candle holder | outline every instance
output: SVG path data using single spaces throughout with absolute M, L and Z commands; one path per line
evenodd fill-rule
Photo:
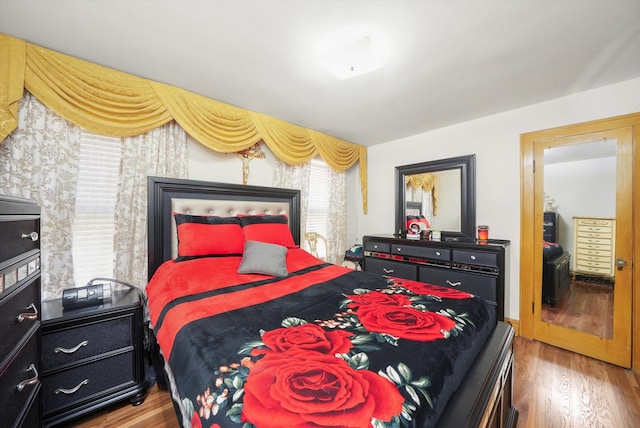
M 489 238 L 489 226 L 485 225 L 478 225 L 477 228 L 477 239 L 480 241 L 487 241 Z

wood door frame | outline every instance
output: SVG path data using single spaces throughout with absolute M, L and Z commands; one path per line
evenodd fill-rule
M 632 213 L 634 225 L 640 225 L 640 150 L 636 146 L 640 140 L 640 113 L 625 115 L 521 134 L 520 143 L 521 155 L 520 164 L 521 202 L 520 279 L 520 316 L 519 335 L 533 340 L 534 332 L 534 312 L 533 307 L 537 290 L 535 278 L 540 278 L 542 267 L 534 262 L 542 257 L 536 254 L 536 226 L 542 227 L 542 213 L 536 216 L 535 204 L 534 167 L 534 142 L 540 140 L 574 136 L 576 135 L 627 127 L 632 127 L 633 141 L 633 175 L 632 180 L 633 190 L 633 200 Z M 640 340 L 633 340 L 640 332 L 640 267 L 633 270 L 632 307 L 632 348 L 631 363 L 633 371 L 640 372 Z M 633 227 L 633 256 L 631 264 L 635 265 L 636 254 L 640 254 L 640 227 Z

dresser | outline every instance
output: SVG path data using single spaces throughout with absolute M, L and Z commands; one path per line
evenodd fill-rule
M 543 237 L 544 241 L 557 243 L 559 238 L 558 231 L 558 222 L 559 218 L 558 213 L 554 212 L 544 212 L 543 217 Z
M 67 423 L 71 420 L 123 400 L 128 400 L 135 405 L 142 404 L 148 388 L 144 372 L 143 322 L 143 309 L 138 292 L 134 290 L 113 290 L 111 301 L 95 306 L 63 310 L 61 299 L 46 301 L 42 303 L 42 355 L 43 411 L 44 426 L 54 426 Z
M 504 298 L 506 282 L 509 275 L 509 249 L 510 241 L 500 240 L 478 241 L 472 238 L 460 238 L 456 241 L 409 240 L 381 235 L 363 236 L 364 258 L 364 270 L 385 275 L 414 280 L 459 289 L 477 295 L 495 306 L 498 319 L 504 320 Z
M 574 253 L 574 274 L 580 274 L 592 276 L 599 276 L 609 278 L 613 278 L 615 265 L 615 242 L 616 220 L 612 218 L 580 217 L 573 217 L 574 235 L 573 249 Z
M 41 397 L 40 334 L 40 206 L 30 201 L 0 195 L 0 385 L 0 427 L 37 427 L 41 425 Z

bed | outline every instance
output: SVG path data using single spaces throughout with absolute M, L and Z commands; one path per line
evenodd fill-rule
M 542 289 L 543 302 L 550 306 L 555 307 L 567 291 L 571 283 L 570 266 L 570 254 L 564 250 L 559 244 L 545 241 L 543 245 L 543 266 Z
M 149 177 L 149 281 L 147 292 L 151 331 L 151 353 L 158 376 L 171 392 L 179 422 L 184 427 L 427 427 L 516 426 L 517 412 L 512 405 L 513 328 L 495 319 L 495 310 L 485 302 L 467 293 L 328 264 L 300 249 L 300 192 L 293 190 Z M 242 235 L 245 247 L 237 243 Z

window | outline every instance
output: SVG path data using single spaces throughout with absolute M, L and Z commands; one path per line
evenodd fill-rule
M 309 182 L 309 199 L 305 231 L 308 232 L 316 232 L 326 238 L 328 235 L 329 227 L 328 223 L 330 216 L 330 173 L 329 166 L 323 161 L 317 158 L 313 158 L 310 163 Z M 317 246 L 318 254 L 319 258 L 326 259 L 327 253 L 326 242 L 320 241 Z
M 115 208 L 118 189 L 122 144 L 120 138 L 103 136 L 81 132 L 79 171 L 76 199 L 76 212 L 72 229 L 72 248 L 74 264 L 74 278 L 76 285 L 84 285 L 91 279 L 97 277 L 113 278 L 114 274 L 114 262 Z

